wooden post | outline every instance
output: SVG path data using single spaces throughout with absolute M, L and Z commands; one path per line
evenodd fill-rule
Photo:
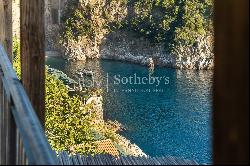
M 1 79 L 1 67 L 0 70 L 0 165 L 4 165 L 5 163 L 5 151 L 3 150 L 4 132 L 3 130 L 4 126 L 3 115 L 4 117 L 3 108 L 3 95 L 4 97 L 3 85 Z M 3 44 L 4 42 L 5 36 L 5 32 L 4 21 L 5 23 L 4 16 L 3 18 L 4 12 L 3 2 L 4 1 L 0 0 L 0 44 Z
M 42 125 L 44 125 L 45 117 L 45 50 L 44 43 L 45 39 L 44 20 L 44 0 L 21 0 L 20 2 L 21 14 L 20 12 L 21 24 L 21 72 L 22 82 L 30 99 L 33 106 L 36 111 L 37 115 L 39 118 Z
M 16 139 L 16 128 L 14 119 L 10 109 L 12 103 L 9 102 L 5 94 L 5 92 L 2 85 L 0 85 L 0 112 L 1 110 L 0 117 L 1 124 L 0 127 L 0 140 L 1 138 L 0 147 L 0 164 L 5 164 L 9 165 L 16 164 L 16 145 L 15 147 Z M 0 43 L 4 46 L 8 56 L 9 56 L 10 61 L 12 61 L 12 0 L 0 0 Z M 2 81 L 0 78 L 0 82 Z
M 4 11 L 5 23 L 5 36 L 6 38 L 5 37 L 6 47 L 6 51 L 11 61 L 12 61 L 12 32 L 12 0 L 3 0 L 4 9 L 5 13 Z
M 214 139 L 213 148 L 214 164 L 249 164 L 249 0 L 215 0 L 215 65 L 214 88 L 214 96 L 213 129 Z
M 7 165 L 11 165 L 16 164 L 16 146 L 14 146 L 16 143 L 16 127 L 14 119 L 10 109 L 12 104 L 12 103 L 7 101 L 7 97 L 5 100 L 5 109 L 6 107 L 5 116 L 6 138 L 6 163 Z M 3 0 L 4 13 L 5 23 L 4 21 L 5 29 L 5 48 L 8 56 L 11 62 L 12 62 L 13 58 L 12 47 L 12 0 Z
M 4 10 L 4 5 L 3 0 L 0 0 L 0 43 L 3 44 L 4 44 L 5 38 L 5 25 Z
M 0 0 L 0 26 L 0 43 L 3 44 L 10 59 L 11 61 L 12 59 L 12 0 Z

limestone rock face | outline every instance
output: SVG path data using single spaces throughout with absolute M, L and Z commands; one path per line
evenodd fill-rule
M 148 66 L 153 59 L 154 65 L 156 65 L 181 69 L 194 69 L 198 70 L 205 69 L 213 69 L 214 65 L 213 42 L 213 35 L 199 36 L 196 41 L 196 45 L 192 46 L 186 46 L 182 44 L 177 44 L 175 51 L 169 55 L 163 43 L 154 44 L 145 38 L 139 36 L 134 32 L 123 30 L 117 30 L 110 33 L 106 25 L 116 20 L 123 20 L 129 13 L 128 9 L 124 7 L 125 6 L 114 1 L 107 6 L 107 1 L 97 0 L 87 0 L 81 2 L 82 8 L 84 8 L 88 5 L 92 9 L 90 14 L 91 18 L 91 24 L 95 25 L 95 30 L 90 39 L 89 35 L 78 37 L 78 40 L 70 40 L 59 43 L 59 32 L 62 25 L 60 24 L 54 24 L 53 10 L 57 8 L 59 12 L 58 15 L 63 12 L 64 6 L 68 0 L 45 0 L 46 44 L 46 51 L 59 51 L 64 58 L 70 60 L 80 60 L 100 58 L 105 59 L 110 59 L 130 62 Z M 105 7 L 106 12 L 110 14 L 108 18 L 102 16 L 102 14 Z
M 205 69 L 213 69 L 214 65 L 214 61 L 213 44 L 213 39 L 211 39 L 211 36 L 200 36 L 197 40 L 197 46 L 189 47 L 180 46 L 176 48 L 175 55 L 177 58 L 177 68 L 186 69 L 198 69 L 196 70 Z M 184 58 L 187 57 L 189 58 Z
M 68 0 L 45 0 L 45 47 L 46 51 L 52 51 L 63 52 L 63 48 L 61 44 L 60 43 L 60 29 L 62 25 L 61 22 L 61 16 L 64 10 L 65 5 L 67 1 Z
M 209 42 L 208 38 L 201 37 L 198 41 L 198 47 L 185 47 L 183 46 L 177 47 L 177 51 L 173 55 L 167 54 L 163 44 L 154 45 L 151 42 L 144 38 L 138 38 L 135 34 L 131 32 L 121 31 L 116 31 L 109 34 L 102 44 L 100 48 L 101 52 L 101 58 L 106 59 L 112 59 L 117 60 L 126 61 L 139 64 L 148 66 L 153 59 L 155 65 L 181 69 L 195 69 L 199 70 L 204 69 L 213 69 L 214 63 L 213 45 Z
M 64 50 L 65 54 L 65 58 L 69 59 L 82 60 L 86 58 L 90 58 L 91 59 L 96 58 L 100 58 L 100 46 L 105 37 L 110 31 L 109 24 L 115 24 L 116 22 L 120 22 L 126 17 L 127 13 L 127 9 L 125 5 L 119 1 L 88 0 L 84 1 L 80 1 L 80 9 L 82 13 L 86 12 L 89 16 L 88 21 L 92 26 L 91 32 L 84 32 L 88 34 L 78 36 L 77 40 L 75 39 L 65 39 L 62 45 L 65 49 Z

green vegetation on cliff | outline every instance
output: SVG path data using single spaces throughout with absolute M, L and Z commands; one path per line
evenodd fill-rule
M 62 20 L 65 25 L 63 32 L 63 36 L 67 39 L 73 39 L 78 40 L 82 36 L 87 36 L 91 40 L 95 38 L 98 33 L 102 32 L 109 32 L 113 29 L 119 28 L 120 27 L 126 5 L 126 0 L 110 0 L 105 3 L 105 1 L 92 1 L 86 4 L 85 5 L 85 1 L 73 0 L 67 3 Z M 114 8 L 117 9 L 116 14 L 112 11 Z
M 62 39 L 65 41 L 72 40 L 80 40 L 84 37 L 86 43 L 94 43 L 94 45 L 100 45 L 104 36 L 113 31 L 119 29 L 123 29 L 136 32 L 139 35 L 148 38 L 154 43 L 165 43 L 166 49 L 170 51 L 178 45 L 187 46 L 187 47 L 195 45 L 198 37 L 212 35 L 212 21 L 213 7 L 212 0 L 109 0 L 105 1 L 95 0 L 89 2 L 74 0 L 67 4 L 66 10 L 63 16 L 63 21 L 65 24 L 63 31 Z
M 181 43 L 184 45 L 191 45 L 195 43 L 197 38 L 201 35 L 205 35 L 207 33 L 211 33 L 212 29 L 212 0 L 134 0 L 131 5 L 133 8 L 134 14 L 129 21 L 128 27 L 149 38 L 154 40 L 156 42 L 162 42 L 166 43 L 169 47 L 173 46 L 177 43 Z
M 57 79 L 54 75 L 50 74 L 46 70 L 46 81 L 45 85 L 46 89 L 46 99 L 45 97 L 46 114 L 45 131 L 49 142 L 53 149 L 57 151 L 61 151 L 64 150 L 70 152 L 74 151 L 81 154 L 90 154 L 101 153 L 97 149 L 95 142 L 96 141 L 104 139 L 111 139 L 112 141 L 116 141 L 114 137 L 115 133 L 114 128 L 109 124 L 113 124 L 110 122 L 96 123 L 97 117 L 97 111 L 94 107 L 93 103 L 84 104 L 78 95 L 70 96 L 67 88 L 61 80 Z M 18 39 L 14 38 L 13 41 L 13 53 L 15 57 L 13 64 L 15 71 L 20 79 L 21 74 L 20 57 L 20 43 Z M 95 92 L 89 92 L 90 96 Z
M 81 46 L 81 48 L 85 48 L 85 53 L 83 50 L 82 54 L 88 54 L 91 52 L 92 56 L 98 55 L 98 50 L 94 49 L 87 49 L 90 48 L 95 48 L 101 43 L 104 36 L 111 32 L 112 30 L 120 28 L 122 26 L 122 22 L 126 16 L 126 4 L 127 4 L 126 0 L 107 0 L 109 1 L 96 0 L 87 2 L 83 1 L 76 0 L 72 0 L 67 2 L 62 19 L 64 25 L 62 30 L 61 43 L 67 47 L 76 47 Z

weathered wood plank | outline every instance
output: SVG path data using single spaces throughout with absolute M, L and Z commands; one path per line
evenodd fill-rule
M 88 165 L 96 165 L 96 164 L 92 156 L 89 154 L 87 158 L 86 157 Z
M 138 157 L 136 158 L 140 161 L 141 165 L 149 165 L 145 157 Z
M 93 165 L 92 162 L 91 157 L 90 159 L 90 155 L 82 157 L 84 158 L 87 165 Z
M 127 161 L 126 161 L 124 156 L 120 156 L 120 159 L 122 163 L 122 165 L 127 165 Z
M 77 164 L 74 164 L 73 157 L 74 156 L 69 156 L 70 165 L 75 165 Z
M 113 164 L 111 165 L 116 165 L 117 162 L 115 157 L 110 154 L 107 154 L 111 163 Z
M 113 159 L 116 165 L 122 165 L 122 163 L 120 159 L 121 158 L 115 158 Z
M 175 157 L 171 156 L 172 159 L 176 164 L 181 165 L 181 161 L 179 160 L 182 160 L 178 158 L 178 159 Z
M 103 155 L 100 155 L 101 159 L 103 160 L 106 165 L 111 165 L 112 164 L 111 160 L 110 162 L 106 156 L 109 156 L 107 154 L 105 155 L 101 154 Z
M 122 156 L 120 157 L 123 164 L 126 165 L 132 165 L 131 161 L 126 157 L 128 156 Z
M 6 15 L 4 13 L 4 5 L 3 0 L 0 0 L 0 17 L 1 15 L 0 20 L 0 44 L 3 44 L 5 47 L 5 17 L 2 16 Z
M 131 156 L 127 156 L 127 158 L 130 162 L 132 165 L 137 165 L 137 164 L 133 157 Z
M 79 160 L 78 162 L 77 156 L 71 156 L 71 160 L 73 161 L 73 165 L 80 165 Z
M 190 162 L 190 165 L 199 165 L 196 161 L 190 160 L 189 164 Z
M 44 128 L 45 116 L 45 48 L 44 43 L 45 39 L 44 18 L 44 1 L 38 0 L 21 0 L 20 5 L 21 13 L 20 11 L 21 25 L 21 37 L 20 35 L 21 41 L 21 72 L 22 82 L 25 89 L 33 106 L 42 125 Z
M 16 133 L 16 126 L 14 118 L 11 112 L 11 111 L 13 108 L 12 101 L 8 102 L 7 103 L 6 109 L 7 111 L 7 123 L 6 121 L 7 127 L 7 134 L 6 132 L 7 141 L 6 143 L 7 147 L 6 152 L 7 150 L 7 165 L 15 165 L 16 163 L 17 150 L 15 145 L 16 145 L 17 140 Z
M 143 156 L 142 159 L 144 161 L 145 165 L 151 165 L 149 161 L 148 163 L 148 157 Z
M 104 165 L 103 162 L 99 157 L 101 155 L 98 154 L 94 156 L 95 160 L 97 161 L 98 165 Z
M 131 158 L 134 162 L 136 165 L 142 165 L 141 160 L 140 162 L 139 157 L 131 156 Z
M 1 139 L 0 146 L 0 165 L 3 164 L 11 164 L 15 161 L 15 157 L 10 154 L 11 153 L 15 154 L 15 150 L 16 149 L 12 148 L 16 146 L 11 146 L 9 145 L 14 144 L 15 140 L 13 129 L 12 121 L 13 119 L 10 113 L 10 103 L 8 99 L 10 97 L 5 95 L 9 94 L 8 93 L 3 86 L 2 79 L 1 81 L 2 75 L 2 71 L 0 71 L 0 79 L 1 84 L 0 89 L 0 122 L 0 141 Z M 0 0 L 0 44 L 3 44 L 4 46 L 10 54 L 9 55 L 10 61 L 12 58 L 12 6 L 12 1 L 10 0 Z
M 6 49 L 6 51 L 9 57 L 10 61 L 12 61 L 12 0 L 0 0 L 1 1 L 3 1 L 4 15 L 3 14 L 4 20 L 4 25 L 2 26 L 5 26 L 5 37 L 4 41 Z
M 86 156 L 82 156 L 80 157 L 81 159 L 82 164 L 83 162 L 83 165 L 88 165 L 87 161 Z
M 1 129 L 0 127 L 1 133 L 1 143 L 0 141 L 1 147 L 0 149 L 1 153 L 1 157 L 0 155 L 1 163 L 2 165 L 6 165 L 6 130 L 5 126 L 6 127 L 5 123 L 6 119 L 5 101 L 6 100 L 5 97 L 5 93 L 3 89 L 2 94 L 2 95 L 0 99 L 1 101 L 1 117 L 2 115 L 1 119 L 0 124 Z
M 62 152 L 58 152 L 58 158 L 60 163 L 62 163 L 62 165 L 66 165 L 66 163 L 64 161 L 62 154 Z
M 76 156 L 78 160 L 78 161 L 80 164 L 81 165 L 86 165 L 82 160 L 80 155 L 78 153 Z
M 17 157 L 16 162 L 16 164 L 20 164 L 20 136 L 18 128 L 16 132 L 18 133 L 16 133 L 17 135 L 17 140 L 16 144 L 17 152 L 18 155 L 15 157 Z
M 66 153 L 64 151 L 60 153 L 61 157 L 62 160 L 64 165 L 68 165 L 68 162 L 64 153 Z
M 0 81 L 0 140 L 1 140 L 3 136 L 2 130 L 3 116 L 2 100 L 3 92 L 3 86 L 1 80 Z M 3 165 L 2 160 L 2 149 L 1 151 L 2 147 L 2 142 L 0 141 L 0 165 Z M 0 75 L 1 73 L 1 66 L 0 68 Z M 0 76 L 1 78 L 1 74 Z
M 68 153 L 64 151 L 63 150 L 62 155 L 65 165 L 72 165 L 72 161 L 71 161 Z
M 4 74 L 6 80 L 9 86 L 9 90 L 11 94 L 15 108 L 18 108 L 18 110 L 12 108 L 12 113 L 14 117 L 16 124 L 18 128 L 26 150 L 26 153 L 29 159 L 29 164 L 55 164 L 56 158 L 53 154 L 50 146 L 45 136 L 44 132 L 31 104 L 25 91 L 22 85 L 18 79 L 6 54 L 2 46 L 0 44 L 0 64 Z
M 154 160 L 153 157 L 149 157 L 148 160 L 151 164 L 152 165 L 156 165 Z
M 12 102 L 10 93 L 6 79 L 4 78 L 3 71 L 0 71 L 0 83 L 4 85 L 2 89 L 2 97 L 1 95 L 2 101 L 2 110 L 3 114 L 1 115 L 0 116 L 2 116 L 2 122 L 0 125 L 1 126 L 2 126 L 1 130 L 3 131 L 3 135 L 1 137 L 2 143 L 4 144 L 2 148 L 1 146 L 1 149 L 5 149 L 5 152 L 2 152 L 3 158 L 6 158 L 5 161 L 7 165 L 14 165 L 16 162 L 16 155 L 17 157 L 16 149 L 16 145 L 15 147 L 16 141 L 16 127 L 13 116 L 12 116 L 11 112 Z M 7 153 L 5 154 L 3 154 L 3 153 Z M 5 133 L 4 131 L 5 129 Z
M 106 164 L 104 165 L 110 165 L 111 164 L 110 160 L 109 162 L 103 153 L 102 155 L 100 155 L 101 160 Z
M 145 157 L 142 157 L 146 160 L 144 161 L 147 162 L 147 165 L 154 165 L 154 164 L 149 156 Z
M 120 156 L 120 157 L 116 159 L 116 158 L 108 154 L 98 154 L 93 156 L 89 154 L 88 156 L 80 156 L 79 154 L 75 154 L 77 155 L 70 157 L 73 162 L 71 163 L 67 161 L 69 160 L 64 160 L 63 165 L 67 165 L 71 164 L 76 165 L 122 165 L 198 165 L 198 163 L 194 161 L 184 159 L 170 156 L 164 157 L 145 157 L 125 156 Z M 67 153 L 63 152 L 61 152 L 64 153 L 64 159 L 66 159 L 70 156 Z M 57 157 L 60 158 L 60 155 Z
M 2 129 L 3 133 L 2 142 L 2 157 L 4 164 L 7 164 L 7 146 L 6 141 L 7 143 L 7 136 L 6 138 L 7 132 L 7 125 L 6 127 L 7 119 L 7 115 L 6 117 L 7 113 L 6 104 L 7 104 L 6 93 L 4 89 L 3 94 L 3 98 L 2 96 L 3 104 L 3 124 Z
M 161 165 L 159 161 L 154 157 L 152 157 L 152 159 L 154 163 L 154 165 Z
M 142 165 L 150 165 L 150 164 L 147 159 L 147 158 L 143 156 L 142 158 L 141 156 L 141 160 L 142 160 L 144 164 Z
M 175 159 L 179 161 L 177 162 L 181 165 L 187 165 L 187 164 L 184 159 L 179 158 L 178 160 L 177 158 Z
M 163 159 L 166 163 L 168 165 L 176 165 L 169 157 L 169 156 L 165 157 Z
M 92 157 L 94 161 L 96 164 L 97 165 L 103 165 L 101 161 L 99 160 L 98 155 L 95 155 Z
M 161 164 L 159 165 L 165 165 L 165 161 L 161 158 L 163 157 L 156 157 L 157 161 Z
M 58 160 L 57 164 L 58 162 L 58 165 L 64 165 L 63 162 L 62 158 L 60 153 L 59 152 L 57 156 Z

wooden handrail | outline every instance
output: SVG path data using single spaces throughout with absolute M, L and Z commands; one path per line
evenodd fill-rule
M 0 82 L 2 81 L 6 96 L 10 96 L 6 99 L 13 103 L 10 109 L 12 115 L 13 115 L 15 123 L 20 135 L 22 142 L 23 142 L 24 150 L 27 156 L 28 164 L 39 164 L 43 165 L 52 164 L 52 165 L 56 164 L 56 155 L 52 150 L 44 133 L 43 129 L 27 95 L 23 87 L 14 70 L 2 45 L 0 45 Z M 15 144 L 11 146 L 16 146 Z

